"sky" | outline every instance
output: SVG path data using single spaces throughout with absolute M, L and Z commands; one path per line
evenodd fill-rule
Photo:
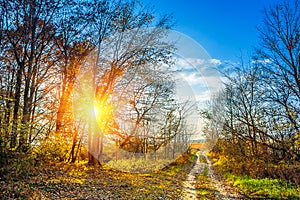
M 173 13 L 175 24 L 174 29 L 189 36 L 202 45 L 212 58 L 218 59 L 223 61 L 227 60 L 238 61 L 241 54 L 250 53 L 254 46 L 258 44 L 258 32 L 256 27 L 262 24 L 264 13 L 264 8 L 269 6 L 277 2 L 276 0 L 198 0 L 140 0 L 146 5 L 153 5 L 156 13 L 162 14 Z
M 182 42 L 178 45 L 181 56 L 179 59 L 182 69 L 181 75 L 192 88 L 198 101 L 205 101 L 210 99 L 210 94 L 221 89 L 223 78 L 214 68 L 219 69 L 226 68 L 231 65 L 235 65 L 240 62 L 241 57 L 246 58 L 254 52 L 254 48 L 259 45 L 259 32 L 257 28 L 263 26 L 264 15 L 264 11 L 275 4 L 277 4 L 282 0 L 139 0 L 147 7 L 153 7 L 154 11 L 157 15 L 171 14 L 174 18 L 175 24 L 173 28 L 177 37 L 183 38 Z
M 172 14 L 174 18 L 175 26 L 173 27 L 172 38 L 180 38 L 178 45 L 179 49 L 177 66 L 180 71 L 178 75 L 182 82 L 178 88 L 178 99 L 193 99 L 199 105 L 199 109 L 205 109 L 207 103 L 216 92 L 223 88 L 223 83 L 224 79 L 220 74 L 218 70 L 230 64 L 235 64 L 240 62 L 240 57 L 248 56 L 254 51 L 254 47 L 259 45 L 259 34 L 257 27 L 261 26 L 264 18 L 264 10 L 279 1 L 273 0 L 177 0 L 140 0 L 145 5 L 153 5 L 154 11 L 158 14 Z M 203 125 L 202 121 L 195 121 L 201 126 Z M 195 116 L 194 119 L 200 119 Z

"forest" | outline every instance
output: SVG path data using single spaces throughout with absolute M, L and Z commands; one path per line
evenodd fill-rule
M 83 1 L 51 1 L 3 1 L 1 5 L 1 118 L 1 162 L 4 166 L 9 156 L 16 152 L 33 153 L 36 160 L 53 160 L 75 162 L 81 156 L 93 165 L 100 164 L 102 160 L 114 157 L 128 157 L 125 152 L 133 152 L 135 155 L 157 157 L 163 154 L 164 157 L 173 157 L 187 147 L 186 114 L 193 106 L 190 102 L 177 100 L 174 96 L 174 82 L 172 64 L 174 60 L 171 53 L 175 46 L 163 40 L 171 25 L 171 17 L 166 15 L 159 18 L 154 15 L 150 9 L 139 4 L 135 1 Z M 110 155 L 102 155 L 105 147 L 111 150 Z M 162 146 L 167 148 L 158 152 Z
M 166 39 L 175 24 L 171 14 L 158 15 L 152 8 L 136 0 L 95 0 L 91 1 L 65 0 L 0 0 L 0 159 L 0 182 L 9 184 L 6 188 L 0 187 L 0 194 L 4 199 L 27 198 L 37 199 L 60 188 L 72 188 L 77 184 L 84 193 L 102 191 L 99 185 L 112 193 L 118 191 L 117 197 L 131 196 L 130 188 L 134 186 L 141 199 L 158 199 L 148 195 L 156 192 L 168 199 L 173 199 L 182 193 L 182 183 L 196 161 L 196 150 L 190 147 L 191 136 L 198 132 L 188 119 L 196 111 L 205 123 L 203 130 L 206 140 L 198 150 L 204 148 L 215 170 L 228 180 L 242 177 L 279 180 L 295 189 L 299 195 L 300 165 L 300 14 L 299 1 L 285 1 L 266 9 L 263 23 L 258 29 L 261 42 L 249 56 L 241 58 L 241 62 L 222 68 L 220 72 L 224 82 L 224 88 L 209 100 L 206 108 L 199 109 L 194 102 L 176 97 L 176 59 L 173 54 L 176 50 L 176 44 Z M 146 189 L 136 188 L 139 180 L 145 185 L 149 184 Z M 150 187 L 152 183 L 157 183 L 156 190 Z M 92 184 L 92 192 L 86 190 Z M 88 182 L 91 177 L 95 182 Z

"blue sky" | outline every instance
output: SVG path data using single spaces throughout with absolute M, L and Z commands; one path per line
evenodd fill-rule
M 154 6 L 156 12 L 161 14 L 168 13 L 172 13 L 176 24 L 174 29 L 187 35 L 195 40 L 206 49 L 212 58 L 223 60 L 238 61 L 238 57 L 243 53 L 250 53 L 254 46 L 258 44 L 258 33 L 256 27 L 262 23 L 264 7 L 279 2 L 275 0 L 198 0 L 140 0 L 147 5 L 149 4 Z
M 205 108 L 207 103 L 216 92 L 223 88 L 223 78 L 217 70 L 228 65 L 240 62 L 240 56 L 248 56 L 259 43 L 257 27 L 261 25 L 264 17 L 264 9 L 279 1 L 273 0 L 178 0 L 140 0 L 146 5 L 153 5 L 157 14 L 173 14 L 175 23 L 174 30 L 177 32 L 170 34 L 180 39 L 178 44 L 179 50 L 179 58 L 176 66 L 181 70 L 179 77 L 183 82 L 178 88 L 179 99 L 195 99 L 200 109 Z M 197 122 L 201 128 L 202 124 L 201 120 Z M 194 120 L 200 118 L 192 116 Z M 201 135 L 196 135 L 196 137 L 201 137 Z M 195 121 L 191 120 L 192 124 Z

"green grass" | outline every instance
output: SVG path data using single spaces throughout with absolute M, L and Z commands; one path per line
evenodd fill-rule
M 204 176 L 208 176 L 209 170 L 207 165 L 205 165 L 203 169 L 202 173 Z
M 232 183 L 233 185 L 237 187 L 241 190 L 248 196 L 252 198 L 261 198 L 284 199 L 300 199 L 300 188 L 299 186 L 297 187 L 279 179 L 273 179 L 263 178 L 265 179 L 252 178 L 248 176 L 237 176 L 232 174 L 227 173 L 225 176 L 228 182 Z

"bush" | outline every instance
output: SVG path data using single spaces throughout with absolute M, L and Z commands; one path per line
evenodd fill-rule
M 64 139 L 47 139 L 39 146 L 33 149 L 33 153 L 37 161 L 37 162 L 44 161 L 65 161 L 71 148 L 67 141 Z

